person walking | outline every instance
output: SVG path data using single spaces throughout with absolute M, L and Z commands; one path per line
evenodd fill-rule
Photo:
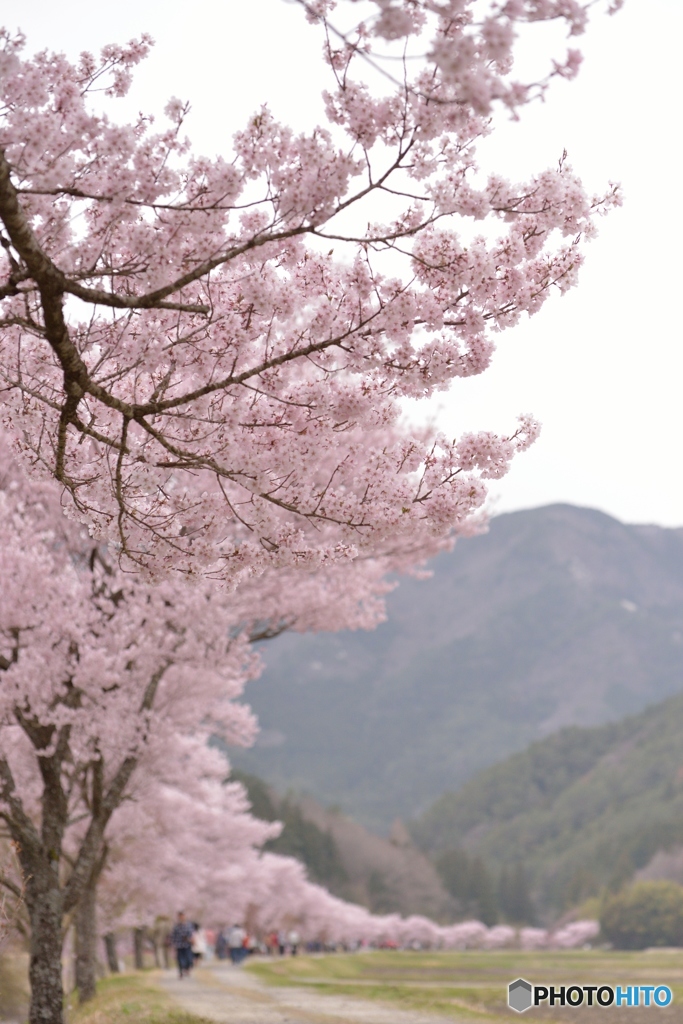
M 199 923 L 195 923 L 192 941 L 193 962 L 196 964 L 200 959 L 206 961 L 208 950 L 208 944 L 205 931 Z
M 245 956 L 244 947 L 244 942 L 247 934 L 239 924 L 234 924 L 228 933 L 227 940 L 230 958 L 233 964 L 237 965 L 242 962 Z
M 182 911 L 177 914 L 177 920 L 171 932 L 171 943 L 175 949 L 179 975 L 180 978 L 190 973 L 194 960 L 192 945 L 194 930 L 193 924 L 186 920 L 186 915 Z
M 228 946 L 227 939 L 224 928 L 221 928 L 216 938 L 215 949 L 215 954 L 218 960 L 222 960 L 226 959 L 228 955 Z

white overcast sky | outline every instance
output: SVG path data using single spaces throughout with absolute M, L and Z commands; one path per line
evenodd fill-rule
M 683 0 L 627 0 L 624 10 L 615 18 L 598 17 L 580 44 L 587 58 L 577 82 L 556 84 L 545 103 L 525 112 L 521 125 L 504 123 L 489 146 L 492 166 L 513 178 L 555 163 L 565 147 L 574 167 L 595 190 L 609 179 L 622 181 L 626 205 L 602 222 L 599 238 L 591 243 L 579 287 L 561 299 L 550 301 L 538 316 L 501 336 L 493 367 L 479 378 L 461 382 L 439 400 L 439 421 L 454 433 L 466 429 L 508 429 L 518 412 L 533 412 L 544 424 L 541 438 L 530 452 L 520 456 L 509 475 L 496 486 L 498 512 L 560 501 L 599 508 L 626 521 L 683 526 L 683 399 L 681 248 L 683 221 L 681 186 L 680 42 L 683 37 Z M 317 116 L 319 92 L 328 84 L 315 30 L 306 24 L 298 7 L 283 0 L 123 0 L 102 4 L 89 0 L 26 0 L 4 15 L 6 28 L 24 30 L 31 52 L 46 46 L 72 55 L 148 31 L 157 42 L 152 55 L 138 71 L 132 94 L 116 117 L 124 118 L 126 109 L 160 112 L 171 94 L 192 101 L 193 112 L 187 127 L 197 150 L 210 155 L 229 151 L 231 135 L 261 103 L 268 102 L 277 115 L 303 129 Z

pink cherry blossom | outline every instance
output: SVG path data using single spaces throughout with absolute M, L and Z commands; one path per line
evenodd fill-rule
M 326 123 L 299 134 L 262 106 L 236 134 L 232 151 L 212 160 L 194 154 L 184 134 L 185 102 L 171 98 L 160 129 L 146 118 L 118 125 L 102 104 L 128 90 L 135 67 L 149 52 L 149 38 L 83 55 L 77 65 L 49 52 L 24 60 L 22 38 L 3 33 L 0 115 L 0 329 L 3 339 L 4 418 L 19 454 L 37 471 L 54 474 L 66 491 L 68 513 L 117 550 L 122 566 L 146 570 L 149 577 L 210 575 L 233 586 L 268 571 L 309 572 L 351 560 L 427 551 L 470 528 L 486 500 L 486 481 L 507 473 L 511 460 L 538 432 L 534 425 L 498 437 L 487 431 L 444 441 L 404 424 L 401 398 L 424 398 L 486 368 L 500 334 L 575 284 L 596 217 L 620 201 L 616 186 L 590 196 L 566 160 L 520 183 L 478 174 L 475 143 L 492 130 L 501 111 L 516 115 L 557 76 L 571 77 L 579 67 L 579 51 L 548 55 L 548 75 L 538 83 L 521 83 L 512 76 L 516 38 L 530 22 L 557 20 L 580 35 L 590 5 L 573 0 L 510 0 L 484 8 L 472 0 L 374 0 L 376 15 L 348 33 L 336 29 L 334 4 L 301 2 L 310 21 L 319 26 L 330 74 Z M 402 64 L 385 60 L 403 44 L 413 47 Z
M 530 22 L 558 20 L 576 37 L 585 29 L 589 4 L 573 0 L 371 0 L 373 16 L 348 33 L 337 28 L 332 0 L 299 0 L 309 21 L 319 27 L 329 74 L 325 123 L 303 134 L 278 121 L 267 106 L 255 111 L 227 153 L 210 160 L 195 153 L 184 135 L 185 101 L 169 99 L 160 129 L 142 114 L 133 124 L 116 124 L 113 100 L 125 94 L 152 41 L 147 37 L 71 61 L 46 51 L 26 60 L 21 36 L 0 32 L 0 320 L 3 435 L 0 439 L 0 672 L 0 815 L 17 847 L 32 930 L 33 1024 L 61 1024 L 60 942 L 63 920 L 100 878 L 102 914 L 150 913 L 162 896 L 134 883 L 135 831 L 146 821 L 157 842 L 166 895 L 174 887 L 201 908 L 222 890 L 226 912 L 247 896 L 262 927 L 295 915 L 303 934 L 340 940 L 483 946 L 502 940 L 477 922 L 441 927 L 423 918 L 375 917 L 311 885 L 299 863 L 258 851 L 268 831 L 250 817 L 239 787 L 221 787 L 222 762 L 205 744 L 211 731 L 248 744 L 257 726 L 239 696 L 260 667 L 251 642 L 287 629 L 369 628 L 382 618 L 387 572 L 407 570 L 481 526 L 489 479 L 499 479 L 539 432 L 530 414 L 501 436 L 486 430 L 454 437 L 404 422 L 403 398 L 424 399 L 486 369 L 502 333 L 575 285 L 597 218 L 621 201 L 616 185 L 590 196 L 566 158 L 520 182 L 479 172 L 475 147 L 503 115 L 516 117 L 558 77 L 573 78 L 581 64 L 578 50 L 547 54 L 547 75 L 535 83 L 514 78 L 515 40 Z M 184 890 L 171 862 L 173 822 L 181 815 L 194 825 L 177 836 L 178 851 L 191 855 L 212 835 L 222 856 Z M 571 944 L 587 931 L 576 927 L 551 941 Z M 235 830 L 220 836 L 214 826 L 221 815 Z
M 519 936 L 520 947 L 525 950 L 533 950 L 547 948 L 549 937 L 548 933 L 545 929 L 530 927 L 520 929 Z
M 600 931 L 599 922 L 592 920 L 577 920 L 550 934 L 550 943 L 552 947 L 560 949 L 567 948 L 579 948 L 597 937 Z
M 386 572 L 401 559 L 336 560 L 325 575 L 296 574 L 296 587 L 287 569 L 247 579 L 237 594 L 201 577 L 192 584 L 175 575 L 151 584 L 138 573 L 130 574 L 76 522 L 63 516 L 61 488 L 54 479 L 29 477 L 11 457 L 7 440 L 0 435 L 0 676 L 0 822 L 17 850 L 19 876 L 0 872 L 0 885 L 16 895 L 23 887 L 31 931 L 32 1019 L 61 1020 L 61 940 L 64 915 L 77 911 L 106 869 L 111 902 L 140 914 L 150 906 L 146 887 L 130 883 L 157 837 L 155 862 L 168 899 L 184 892 L 178 866 L 198 858 L 207 842 L 214 845 L 213 874 L 195 873 L 187 899 L 207 907 L 232 876 L 246 894 L 245 876 L 258 871 L 258 849 L 274 830 L 251 816 L 241 786 L 225 786 L 226 760 L 207 743 L 216 732 L 235 745 L 250 743 L 257 727 L 249 708 L 239 701 L 246 681 L 260 672 L 252 641 L 288 630 L 373 626 L 382 617 Z M 168 839 L 176 827 L 182 847 Z M 121 867 L 122 849 L 130 859 Z

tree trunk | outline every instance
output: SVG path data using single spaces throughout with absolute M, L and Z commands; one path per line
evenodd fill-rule
M 169 956 L 169 941 L 172 924 L 169 918 L 163 915 L 158 915 L 155 919 L 152 935 L 154 946 L 156 967 L 162 966 L 167 969 L 171 966 Z
M 134 949 L 134 962 L 136 970 L 140 970 L 144 969 L 144 945 L 145 929 L 141 927 L 133 929 Z
M 112 931 L 104 935 L 104 940 L 107 964 L 111 973 L 119 973 L 119 965 L 116 946 L 116 936 Z
M 27 888 L 27 904 L 30 908 L 31 927 L 29 977 L 31 992 L 29 1019 L 30 1024 L 64 1024 L 62 972 L 62 900 L 56 877 L 52 885 L 40 876 L 44 873 L 38 870 L 35 876 L 29 880 Z M 48 868 L 49 875 L 54 873 Z
M 96 887 L 88 886 L 84 891 L 74 913 L 74 920 L 76 933 L 75 954 L 75 982 L 79 995 L 79 1003 L 84 1003 L 94 998 L 96 991 L 97 958 L 96 949 L 97 934 L 96 921 Z

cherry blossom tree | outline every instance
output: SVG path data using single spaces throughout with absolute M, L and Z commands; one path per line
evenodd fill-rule
M 358 561 L 332 566 L 324 580 L 300 574 L 295 594 L 285 571 L 276 580 L 267 574 L 245 584 L 237 595 L 205 578 L 191 586 L 180 576 L 151 585 L 138 574 L 128 573 L 62 511 L 59 486 L 55 481 L 30 479 L 9 456 L 8 445 L 0 440 L 0 566 L 3 580 L 0 609 L 0 824 L 17 849 L 31 931 L 31 1022 L 62 1021 L 61 962 L 62 924 L 67 913 L 92 918 L 82 899 L 91 895 L 106 861 L 108 829 L 113 815 L 146 779 L 171 784 L 186 775 L 185 792 L 223 778 L 227 767 L 220 755 L 206 746 L 210 734 L 222 734 L 229 742 L 249 743 L 256 729 L 249 708 L 237 702 L 247 679 L 259 672 L 251 641 L 290 628 L 330 628 L 373 624 L 379 616 L 387 562 Z M 248 818 L 239 828 L 252 831 L 252 845 L 266 827 Z M 1 880 L 10 892 L 18 883 L 6 876 Z M 204 799 L 205 814 L 215 813 Z
M 231 841 L 232 811 L 225 814 L 223 831 L 220 816 L 206 830 L 203 810 L 198 817 L 188 814 L 188 822 L 175 816 L 173 831 L 168 831 L 161 821 L 144 813 L 142 819 L 148 828 L 154 867 L 131 828 L 128 840 L 120 845 L 111 873 L 104 873 L 100 890 L 101 915 L 106 928 L 152 922 L 173 907 L 184 906 L 195 917 L 215 926 L 247 919 L 258 932 L 296 928 L 304 941 L 315 940 L 329 944 L 394 943 L 400 946 L 493 950 L 508 947 L 528 949 L 553 948 L 579 948 L 599 934 L 599 923 L 579 920 L 556 931 L 498 925 L 490 928 L 478 921 L 466 921 L 444 926 L 417 914 L 404 919 L 398 914 L 375 915 L 366 908 L 342 900 L 308 879 L 303 865 L 292 858 L 270 853 L 259 855 L 254 844 L 264 840 L 257 838 L 253 818 L 245 833 L 238 826 Z M 192 872 L 182 871 L 187 853 L 194 855 Z M 230 856 L 226 856 L 226 843 L 231 843 Z
M 488 432 L 451 438 L 404 424 L 404 398 L 421 399 L 487 367 L 496 335 L 574 284 L 597 215 L 619 201 L 616 188 L 590 197 L 565 159 L 523 183 L 479 173 L 475 149 L 503 111 L 514 116 L 557 76 L 572 77 L 580 64 L 576 51 L 550 62 L 546 79 L 524 84 L 512 78 L 515 37 L 529 22 L 558 20 L 579 34 L 589 5 L 573 0 L 512 0 L 489 7 L 470 0 L 370 0 L 371 17 L 351 30 L 337 25 L 331 2 L 300 3 L 320 31 L 330 75 L 325 124 L 298 135 L 263 107 L 235 137 L 233 153 L 213 159 L 196 156 L 182 134 L 186 105 L 171 99 L 160 132 L 146 118 L 120 126 L 111 113 L 151 43 L 148 37 L 71 63 L 59 54 L 22 58 L 23 39 L 3 32 L 0 59 L 0 322 L 3 419 L 17 455 L 36 470 L 31 486 L 1 450 L 0 545 L 4 581 L 0 604 L 0 817 L 18 848 L 31 926 L 32 1023 L 61 1022 L 61 924 L 99 872 L 108 827 L 139 772 L 187 734 L 202 740 L 210 727 L 247 742 L 254 722 L 234 701 L 257 665 L 249 641 L 289 628 L 372 624 L 380 614 L 384 574 L 418 562 L 476 525 L 487 487 L 536 436 L 538 425 L 527 415 L 504 438 Z M 360 913 L 337 906 L 340 934 Z M 331 907 L 320 890 L 310 906 Z
M 0 953 L 13 930 L 23 931 L 23 923 L 21 919 L 21 912 L 23 904 L 23 894 L 21 880 L 15 869 L 15 856 L 7 843 L 0 840 L 0 874 L 8 884 L 0 885 Z
M 242 784 L 226 782 L 226 759 L 194 738 L 179 737 L 171 751 L 134 777 L 125 802 L 113 815 L 103 855 L 90 879 L 74 917 L 76 943 L 76 983 L 82 1003 L 95 994 L 97 939 L 121 927 L 147 926 L 151 932 L 155 921 L 181 908 L 189 908 L 195 920 L 215 919 L 220 911 L 243 917 L 257 871 L 258 848 L 280 831 L 280 824 L 260 821 L 253 816 Z
M 16 846 L 25 886 L 25 899 L 31 927 L 31 1021 L 60 1021 L 62 1016 L 61 945 L 63 915 L 75 909 L 101 854 L 107 823 L 122 800 L 144 753 L 173 741 L 176 731 L 195 730 L 201 735 L 203 721 L 231 731 L 235 739 L 247 740 L 255 728 L 248 710 L 234 703 L 249 672 L 248 644 L 240 637 L 232 638 L 208 591 L 165 584 L 152 589 L 121 573 L 92 543 L 90 553 L 68 544 L 53 527 L 46 498 L 59 508 L 59 494 L 37 494 L 34 487 L 23 488 L 16 477 L 2 481 L 0 537 L 3 583 L 0 611 L 2 689 L 0 693 L 0 818 Z
M 235 137 L 233 152 L 214 159 L 195 156 L 182 132 L 187 106 L 174 98 L 167 107 L 168 126 L 153 132 L 149 118 L 120 126 L 100 105 L 128 91 L 133 68 L 148 52 L 150 39 L 105 48 L 99 60 L 85 53 L 78 64 L 46 52 L 23 61 L 21 37 L 3 36 L 0 112 L 0 289 L 5 411 L 18 446 L 30 461 L 54 474 L 70 497 L 71 511 L 100 537 L 116 544 L 124 565 L 143 567 L 153 575 L 206 573 L 234 583 L 269 569 L 311 569 L 354 558 L 434 543 L 464 529 L 485 500 L 487 480 L 504 475 L 514 454 L 534 441 L 538 425 L 527 415 L 505 437 L 486 432 L 454 438 L 404 425 L 402 399 L 422 399 L 488 367 L 497 334 L 538 311 L 550 294 L 573 287 L 596 216 L 619 200 L 616 188 L 590 197 L 566 160 L 522 183 L 478 172 L 475 144 L 491 131 L 500 112 L 515 116 L 557 76 L 573 77 L 581 60 L 576 50 L 550 60 L 544 80 L 526 84 L 513 79 L 514 40 L 532 21 L 559 21 L 579 35 L 591 4 L 572 0 L 509 0 L 486 7 L 472 0 L 371 0 L 370 17 L 352 30 L 339 29 L 333 19 L 356 9 L 322 0 L 298 1 L 319 28 L 330 75 L 325 124 L 298 135 L 263 107 Z

